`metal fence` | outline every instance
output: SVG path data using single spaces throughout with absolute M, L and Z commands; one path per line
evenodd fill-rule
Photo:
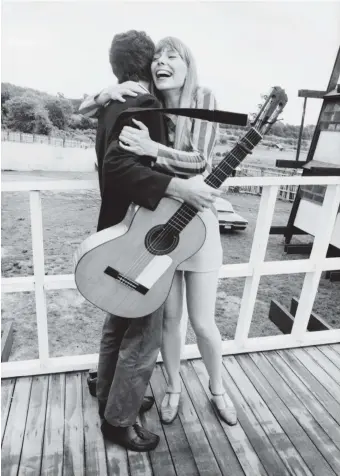
M 6 141 L 26 143 L 35 143 L 46 144 L 54 146 L 64 147 L 85 148 L 93 147 L 95 146 L 94 142 L 90 139 L 79 140 L 71 139 L 67 139 L 56 137 L 36 134 L 32 134 L 26 133 L 1 130 L 1 140 Z
M 280 169 L 272 167 L 264 167 L 252 165 L 240 165 L 236 170 L 235 176 L 240 177 L 258 177 L 297 176 L 301 176 L 302 172 L 301 169 Z M 282 200 L 293 202 L 295 198 L 298 187 L 297 185 L 281 184 L 278 191 L 278 198 Z M 262 191 L 263 187 L 260 185 L 252 185 L 250 186 L 231 187 L 227 186 L 223 187 L 223 191 L 229 191 L 237 193 L 245 193 L 257 195 L 262 195 Z

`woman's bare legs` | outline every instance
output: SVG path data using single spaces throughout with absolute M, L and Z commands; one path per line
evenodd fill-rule
M 195 272 L 186 272 L 185 277 L 187 297 L 188 313 L 191 324 L 197 338 L 197 344 L 208 373 L 210 378 L 211 393 L 221 395 L 212 397 L 221 409 L 227 402 L 230 406 L 232 403 L 227 394 L 223 397 L 222 395 L 225 391 L 222 380 L 222 345 L 221 336 L 215 322 L 215 308 L 219 271 L 217 271 L 203 273 Z

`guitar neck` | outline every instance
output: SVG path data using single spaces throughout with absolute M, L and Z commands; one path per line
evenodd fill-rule
M 226 154 L 224 158 L 213 171 L 208 175 L 204 181 L 213 188 L 218 189 L 233 172 L 236 168 L 260 141 L 262 139 L 262 135 L 257 130 L 252 127 L 234 147 L 231 151 Z M 184 203 L 171 218 L 167 224 L 177 232 L 181 232 L 190 222 L 198 212 L 195 208 L 188 204 Z
M 224 158 L 210 174 L 206 177 L 205 182 L 212 187 L 216 189 L 220 187 L 224 182 L 233 172 L 237 167 L 261 140 L 263 136 L 253 128 L 252 127 L 234 147 L 231 151 L 226 154 Z

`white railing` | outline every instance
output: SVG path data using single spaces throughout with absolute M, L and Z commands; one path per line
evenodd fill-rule
M 303 174 L 301 169 L 278 169 L 274 167 L 265 167 L 254 165 L 247 165 L 241 164 L 236 171 L 236 176 L 243 177 L 247 177 L 290 176 L 294 176 Z M 293 202 L 295 199 L 298 186 L 287 184 L 280 184 L 277 197 L 283 200 Z M 241 193 L 246 193 L 250 194 L 261 195 L 262 191 L 262 186 L 258 184 L 255 185 L 238 187 Z
M 223 342 L 223 355 L 247 352 L 271 350 L 340 342 L 340 329 L 311 332 L 306 331 L 316 294 L 322 271 L 340 269 L 340 258 L 325 258 L 328 249 L 340 203 L 340 177 L 279 177 L 237 177 L 228 179 L 229 186 L 263 186 L 258 215 L 249 262 L 245 263 L 225 265 L 221 268 L 220 278 L 246 277 L 235 339 Z M 73 275 L 45 275 L 42 213 L 40 191 L 45 190 L 51 191 L 97 189 L 97 181 L 60 181 L 39 182 L 2 182 L 2 192 L 29 192 L 31 217 L 34 276 L 2 278 L 2 292 L 8 293 L 28 291 L 35 291 L 38 337 L 39 359 L 1 363 L 2 378 L 79 370 L 84 370 L 96 365 L 98 358 L 98 354 L 59 357 L 49 358 L 47 317 L 45 292 L 51 290 L 76 288 Z M 309 259 L 277 261 L 264 261 L 275 204 L 279 188 L 283 185 L 293 186 L 313 184 L 320 185 L 328 185 L 322 208 L 318 230 Z M 306 273 L 291 334 L 252 338 L 248 337 L 260 279 L 264 275 L 294 274 L 292 273 Z M 184 346 L 183 359 L 200 357 L 197 345 L 193 344 Z

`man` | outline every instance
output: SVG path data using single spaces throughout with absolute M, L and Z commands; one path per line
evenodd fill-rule
M 102 200 L 98 225 L 98 231 L 116 225 L 122 221 L 133 203 L 151 210 L 155 209 L 163 196 L 174 196 L 180 198 L 201 210 L 211 204 L 219 193 L 198 178 L 186 180 L 175 178 L 156 171 L 151 168 L 151 159 L 139 157 L 121 148 L 119 144 L 119 134 L 125 125 L 133 125 L 130 119 L 119 115 L 128 108 L 160 107 L 160 102 L 148 92 L 151 81 L 150 67 L 154 52 L 154 43 L 144 32 L 130 31 L 114 36 L 110 51 L 110 61 L 112 69 L 119 83 L 129 80 L 137 81 L 143 92 L 135 97 L 128 97 L 124 103 L 112 102 L 99 110 L 96 143 L 100 189 Z M 153 371 L 161 344 L 163 317 L 163 306 L 151 315 L 136 319 L 131 319 L 108 315 L 104 323 L 99 355 L 98 376 L 96 392 L 98 397 L 100 414 L 103 418 L 102 431 L 104 436 L 114 442 L 134 451 L 149 451 L 155 448 L 159 441 L 159 437 L 136 424 L 136 419 L 139 409 L 149 406 L 143 397 Z M 166 143 L 166 139 L 163 120 L 161 114 L 151 113 L 139 117 L 149 129 L 150 137 L 158 143 Z

